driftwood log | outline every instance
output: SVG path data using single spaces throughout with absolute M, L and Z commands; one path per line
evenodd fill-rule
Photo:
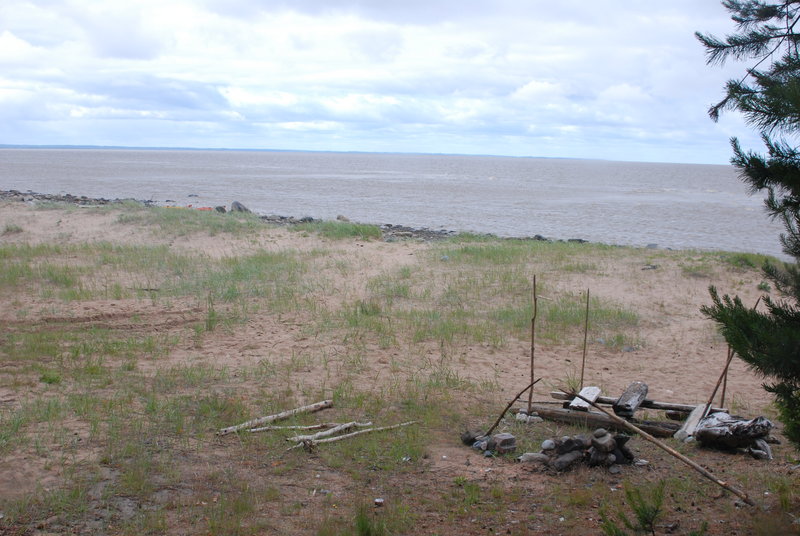
M 772 422 L 762 416 L 749 420 L 731 416 L 725 413 L 714 413 L 701 421 L 695 431 L 695 438 L 703 445 L 721 448 L 742 448 L 751 446 L 755 440 L 767 437 L 773 426 Z
M 603 413 L 592 411 L 577 411 L 538 404 L 534 404 L 532 409 L 542 418 L 573 424 L 578 424 L 593 428 L 599 427 L 618 430 L 626 430 L 628 429 Z M 679 424 L 672 422 L 644 421 L 637 421 L 635 426 L 657 437 L 670 437 L 680 428 Z
M 686 404 L 662 402 L 656 401 L 649 399 L 645 399 L 638 407 L 649 409 L 677 411 L 688 413 L 694 410 L 697 406 L 696 404 Z M 557 391 L 550 392 L 551 397 L 558 400 L 571 400 L 575 397 L 569 394 Z M 598 404 L 612 405 L 619 399 L 600 395 L 595 402 Z M 728 409 L 713 407 L 710 412 L 727 412 Z
M 648 387 L 646 383 L 638 381 L 631 383 L 612 406 L 614 413 L 618 416 L 625 418 L 631 418 L 640 405 L 644 402 L 648 393 Z

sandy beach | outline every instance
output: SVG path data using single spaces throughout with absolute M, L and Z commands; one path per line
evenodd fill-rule
M 459 443 L 458 435 L 467 426 L 486 428 L 506 403 L 529 381 L 531 282 L 536 275 L 539 312 L 535 353 L 536 400 L 549 400 L 550 390 L 573 385 L 580 376 L 584 340 L 582 312 L 588 288 L 592 323 L 587 337 L 584 385 L 598 385 L 606 396 L 618 396 L 633 380 L 648 383 L 650 399 L 689 404 L 706 402 L 722 370 L 728 347 L 699 309 L 709 302 L 709 284 L 754 304 L 764 290 L 756 256 L 494 239 L 466 236 L 437 240 L 354 236 L 330 239 L 322 228 L 281 228 L 241 216 L 174 211 L 125 206 L 85 207 L 3 201 L 0 205 L 0 246 L 6 275 L 0 288 L 0 414 L 5 432 L 0 447 L 0 496 L 9 534 L 104 533 L 223 534 L 234 526 L 243 534 L 340 534 L 360 503 L 384 497 L 388 506 L 372 513 L 402 527 L 401 517 L 412 519 L 416 534 L 568 534 L 582 526 L 598 527 L 597 506 L 622 504 L 618 490 L 625 482 L 648 483 L 660 478 L 675 479 L 668 516 L 681 522 L 681 533 L 709 519 L 709 534 L 746 534 L 755 518 L 666 455 L 635 439 L 637 450 L 651 462 L 646 469 L 627 468 L 618 476 L 587 469 L 561 476 L 523 466 L 510 457 L 486 458 Z M 287 453 L 283 436 L 215 437 L 216 427 L 327 398 L 335 400 L 335 408 L 302 421 L 370 419 L 381 425 L 414 418 L 422 424 L 358 443 Z M 763 495 L 780 482 L 797 482 L 789 461 L 794 455 L 784 440 L 771 463 L 684 445 L 681 449 L 745 485 L 774 509 L 778 498 Z M 736 358 L 727 377 L 725 405 L 745 416 L 767 415 L 780 427 L 759 379 Z M 543 438 L 570 433 L 563 424 L 543 423 L 534 430 L 508 424 L 521 446 L 536 449 Z M 77 488 L 86 509 L 53 506 L 52 492 Z M 465 482 L 477 485 L 479 500 L 464 503 Z M 588 482 L 605 491 L 580 500 Z M 239 516 L 237 498 L 253 495 Z M 245 218 L 226 229 L 225 218 Z

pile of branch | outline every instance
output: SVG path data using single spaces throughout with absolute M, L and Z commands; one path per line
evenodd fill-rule
M 277 430 L 325 430 L 309 435 L 297 435 L 287 438 L 287 441 L 296 443 L 290 450 L 301 447 L 311 451 L 319 444 L 333 442 L 367 433 L 393 429 L 419 423 L 416 421 L 410 421 L 389 426 L 373 428 L 366 428 L 372 426 L 372 422 L 325 423 L 303 426 L 278 426 L 269 424 L 298 414 L 316 412 L 333 406 L 332 399 L 319 402 L 285 411 L 279 413 L 250 420 L 240 424 L 220 429 L 216 434 L 221 436 L 240 431 L 246 431 L 252 433 Z M 335 435 L 342 432 L 346 432 L 355 428 L 365 428 L 365 429 L 341 435 Z

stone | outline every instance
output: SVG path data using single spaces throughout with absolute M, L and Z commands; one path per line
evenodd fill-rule
M 217 212 L 222 213 L 226 213 L 226 208 L 223 206 L 216 206 L 215 209 Z
M 608 434 L 606 430 L 602 428 L 597 428 L 593 433 L 594 438 L 599 438 L 604 436 Z
M 537 462 L 546 465 L 550 464 L 550 457 L 543 453 L 524 453 L 516 459 L 521 462 Z
M 555 461 L 552 464 L 553 468 L 559 471 L 563 471 L 567 469 L 574 464 L 579 461 L 583 458 L 583 451 L 573 451 L 557 457 Z
M 577 450 L 584 450 L 585 448 L 583 441 L 573 438 L 568 438 L 564 441 L 563 441 L 557 446 L 556 451 L 559 455 L 563 454 Z
M 614 451 L 616 447 L 616 443 L 613 437 L 607 433 L 599 437 L 595 433 L 595 436 L 592 440 L 592 446 L 599 451 L 606 453 L 609 453 Z
M 555 450 L 556 446 L 556 442 L 551 439 L 546 439 L 548 440 L 543 441 L 541 445 L 542 452 L 543 451 L 548 451 Z
M 461 440 L 463 444 L 468 445 L 472 445 L 477 439 L 483 435 L 482 432 L 473 430 L 465 430 L 461 435 Z
M 579 441 L 583 446 L 586 450 L 587 449 L 591 447 L 591 437 L 588 436 L 584 434 L 574 435 L 573 438 L 575 441 Z
M 495 444 L 495 448 L 491 449 L 500 454 L 504 454 L 516 451 L 516 437 L 509 433 L 501 433 L 493 436 L 492 440 Z
M 337 221 L 346 222 L 350 222 L 349 218 L 343 215 L 337 215 L 336 218 Z
M 231 204 L 231 209 L 230 207 L 231 212 L 237 212 L 250 213 L 251 211 L 241 203 L 237 201 L 233 201 Z
M 609 467 L 609 473 L 614 474 L 618 474 L 621 472 L 621 468 L 620 466 L 615 464 Z

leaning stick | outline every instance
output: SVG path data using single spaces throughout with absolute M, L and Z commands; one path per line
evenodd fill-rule
M 728 370 L 733 358 L 734 353 L 730 346 L 728 347 L 726 363 L 716 385 L 712 392 L 708 402 L 705 407 L 703 414 L 703 419 L 707 416 L 710 411 L 713 401 L 719 388 L 722 383 L 727 377 Z
M 574 392 L 571 396 L 575 396 L 582 399 L 605 414 L 614 421 L 619 424 L 638 434 L 645 439 L 678 459 L 697 471 L 702 475 L 716 484 L 740 497 L 745 503 L 751 506 L 755 506 L 755 503 L 750 499 L 746 493 L 717 478 L 711 473 L 698 464 L 682 454 L 678 452 L 641 429 L 629 422 L 607 411 L 594 402 Z M 567 393 L 567 391 L 561 391 Z
M 531 362 L 530 381 L 534 383 L 535 376 L 534 372 L 535 372 L 534 366 L 535 362 L 535 326 L 537 314 L 537 291 L 536 276 L 534 273 L 533 280 L 532 298 L 533 300 L 533 311 L 531 321 L 531 337 L 530 356 Z M 530 414 L 532 407 L 533 389 L 530 389 L 528 399 L 528 409 L 527 413 Z
M 508 404 L 491 427 L 484 435 L 489 436 L 499 424 L 505 414 L 514 403 L 529 389 L 530 389 L 537 383 L 542 379 L 540 378 L 533 381 L 515 396 Z
M 294 425 L 288 426 L 279 426 L 269 425 L 267 426 L 249 429 L 246 431 L 253 433 L 266 431 L 283 430 L 315 430 L 334 427 L 339 425 L 341 423 L 322 423 L 305 426 Z
M 287 418 L 297 414 L 304 413 L 313 412 L 332 407 L 334 401 L 330 400 L 326 400 L 309 405 L 300 407 L 294 409 L 281 412 L 277 414 L 262 417 L 245 422 L 238 425 L 220 429 L 216 435 L 224 435 L 241 430 L 253 428 L 258 426 Z
M 333 437 L 322 439 L 315 441 L 310 440 L 301 442 L 286 450 L 291 450 L 302 447 L 312 448 L 318 444 L 333 442 L 372 432 L 383 431 L 420 423 L 417 421 L 409 421 L 407 422 L 401 423 L 389 426 L 375 428 L 371 428 Z
M 294 442 L 313 441 L 334 435 L 340 432 L 354 428 L 372 426 L 372 422 L 360 423 L 354 421 L 349 423 L 340 424 L 330 429 L 310 435 L 300 435 L 287 438 L 287 441 Z

